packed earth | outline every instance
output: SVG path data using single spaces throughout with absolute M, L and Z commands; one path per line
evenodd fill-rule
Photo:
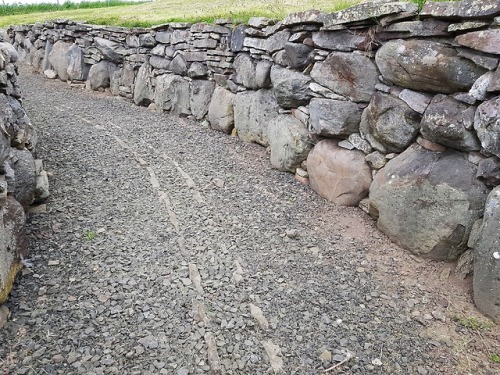
M 24 71 L 20 76 L 25 108 L 40 133 L 37 157 L 44 159 L 51 185 L 51 197 L 43 204 L 32 208 L 28 219 L 32 253 L 0 315 L 0 374 L 280 374 L 498 374 L 500 370 L 500 329 L 476 311 L 472 303 L 471 280 L 456 278 L 451 264 L 420 259 L 392 244 L 361 209 L 334 206 L 295 180 L 292 174 L 271 170 L 265 148 L 202 127 L 199 123 L 138 107 L 123 99 L 86 90 Z

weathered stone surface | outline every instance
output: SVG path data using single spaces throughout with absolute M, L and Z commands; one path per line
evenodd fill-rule
M 499 57 L 488 56 L 479 52 L 463 48 L 457 48 L 458 54 L 459 57 L 463 57 L 470 60 L 475 63 L 475 64 L 488 70 L 494 70 L 498 67 L 500 59 Z
M 491 318 L 498 324 L 500 324 L 500 295 L 498 292 L 500 289 L 500 240 L 499 236 L 500 230 L 500 186 L 491 191 L 487 198 L 482 224 L 479 231 L 479 235 L 474 247 L 474 266 L 473 287 L 474 301 L 478 309 L 483 313 Z
M 481 216 L 488 190 L 482 182 L 475 178 L 476 171 L 475 166 L 467 160 L 461 152 L 450 149 L 443 153 L 426 150 L 415 144 L 390 161 L 376 175 L 370 189 L 370 200 L 373 207 L 378 213 L 378 227 L 394 241 L 418 255 L 437 260 L 455 260 L 467 247 L 467 240 L 473 224 Z
M 121 63 L 123 60 L 123 55 L 127 53 L 127 49 L 120 44 L 104 38 L 96 37 L 94 39 L 94 43 L 97 48 L 107 60 L 116 63 Z
M 91 89 L 94 90 L 110 87 L 110 83 L 111 77 L 114 71 L 118 69 L 116 65 L 108 61 L 104 60 L 100 62 L 91 66 L 88 75 L 88 81 Z
M 201 120 L 207 115 L 212 96 L 215 89 L 215 81 L 197 80 L 192 80 L 190 84 L 190 106 L 191 112 L 196 119 Z
M 285 44 L 287 43 L 290 36 L 290 32 L 287 30 L 282 30 L 272 35 L 266 40 L 265 45 L 265 50 L 269 53 L 273 53 L 284 48 Z
M 493 80 L 494 72 L 488 71 L 477 79 L 469 91 L 469 95 L 475 99 L 481 101 L 486 100 L 488 96 L 488 92 L 487 90 Z
M 201 78 L 206 77 L 208 73 L 208 69 L 206 65 L 200 62 L 193 62 L 190 66 L 188 70 L 188 76 L 191 78 Z
M 69 64 L 68 53 L 72 45 L 73 44 L 61 41 L 57 41 L 53 46 L 48 56 L 48 60 L 61 80 L 66 81 L 69 79 L 68 73 L 68 68 Z
M 256 62 L 251 58 L 249 54 L 245 53 L 240 53 L 235 59 L 233 65 L 235 71 L 232 78 L 234 82 L 243 86 L 247 88 L 253 89 L 257 89 L 258 87 L 256 80 Z
M 312 62 L 312 54 L 313 48 L 309 46 L 299 43 L 286 43 L 284 47 L 285 48 L 286 58 L 289 63 L 289 66 L 293 69 L 301 70 L 305 68 L 305 67 Z
M 370 185 L 372 181 L 371 173 L 371 169 L 365 161 L 365 154 L 360 151 L 348 150 L 342 148 L 337 145 L 337 141 L 331 140 L 322 140 L 315 146 L 309 154 L 307 160 L 307 170 L 309 174 L 311 188 L 322 197 L 336 204 L 346 206 L 356 206 L 368 193 Z
M 363 32 L 347 30 L 340 30 L 338 31 L 323 31 L 312 33 L 312 39 L 315 46 L 321 48 L 331 50 L 347 52 L 355 50 L 365 50 L 369 42 L 369 37 L 367 32 Z
M 181 75 L 187 75 L 188 69 L 188 64 L 186 60 L 183 55 L 179 54 L 177 54 L 173 59 L 170 64 L 169 68 L 174 74 Z
M 442 93 L 453 93 L 459 91 L 468 91 L 476 80 L 484 73 L 485 69 L 477 66 L 470 61 L 459 57 L 454 49 L 437 42 L 425 40 L 394 40 L 386 43 L 376 52 L 376 63 L 385 80 L 397 85 L 415 90 Z
M 170 41 L 172 32 L 170 31 L 160 31 L 162 32 L 157 32 L 155 36 L 155 40 L 160 43 L 166 44 L 170 44 Z
M 399 22 L 391 24 L 383 28 L 381 32 L 378 32 L 376 37 L 383 40 L 404 38 L 427 37 L 448 36 L 449 34 L 448 30 L 449 22 L 433 19 L 423 19 L 425 20 Z
M 30 151 L 24 150 L 12 149 L 11 153 L 12 157 L 10 161 L 10 164 L 15 174 L 15 180 L 16 182 L 14 196 L 19 203 L 26 207 L 33 203 L 34 199 L 34 193 L 36 185 L 36 172 L 34 159 Z
M 469 31 L 480 29 L 489 26 L 489 22 L 487 21 L 461 21 L 463 22 L 453 24 L 449 24 L 448 31 L 452 32 Z
M 84 63 L 83 58 L 83 54 L 81 49 L 78 45 L 74 44 L 69 48 L 67 55 L 68 60 L 68 64 L 67 71 L 69 80 L 76 80 L 82 81 L 87 79 L 88 69 Z
M 208 120 L 212 129 L 230 134 L 234 126 L 234 104 L 235 94 L 219 86 L 216 86 L 209 106 L 208 115 Z
M 275 97 L 279 105 L 284 108 L 296 108 L 303 105 L 307 105 L 312 97 L 312 93 L 308 86 L 311 79 L 307 76 L 299 72 L 294 71 L 275 65 L 271 69 L 271 80 Z
M 365 159 L 372 169 L 377 170 L 378 170 L 384 167 L 387 162 L 387 160 L 384 155 L 378 151 L 374 151 L 366 156 Z
M 378 70 L 374 63 L 367 57 L 361 54 L 337 52 L 333 52 L 327 57 L 325 61 L 316 63 L 311 72 L 311 77 L 320 84 L 330 89 L 336 93 L 344 96 L 356 102 L 368 102 L 375 90 L 375 86 L 378 82 Z
M 20 255 L 27 256 L 28 250 L 29 242 L 24 229 L 25 221 L 25 217 L 23 208 L 13 197 L 9 195 L 4 206 L 0 209 L 0 259 L 2 260 L 0 263 L 0 304 L 6 301 L 13 284 L 16 273 L 23 267 L 20 261 Z
M 246 26 L 243 24 L 237 26 L 232 30 L 229 44 L 230 46 L 231 51 L 235 52 L 239 52 L 242 51 L 244 44 L 245 36 L 245 32 Z
M 271 62 L 267 60 L 259 60 L 256 66 L 255 75 L 255 81 L 257 85 L 257 87 L 262 88 L 268 88 L 271 84 L 270 71 L 271 73 L 272 62 Z
M 316 24 L 320 25 L 323 21 L 322 22 L 321 18 L 324 14 L 317 10 L 307 10 L 307 11 L 291 13 L 286 16 L 282 22 L 283 26 L 292 26 L 302 24 Z
M 34 202 L 38 203 L 43 201 L 50 196 L 49 185 L 48 176 L 46 171 L 42 170 L 38 175 L 36 179 L 36 185 L 34 193 Z
M 500 159 L 496 157 L 491 157 L 489 158 L 485 158 L 479 161 L 476 176 L 478 178 L 485 183 L 486 186 L 493 187 L 500 185 Z
M 490 83 L 486 90 L 489 92 L 493 92 L 500 91 L 500 66 L 499 66 L 494 73 L 494 74 Z
M 307 128 L 301 122 L 291 115 L 280 115 L 271 120 L 267 129 L 267 135 L 271 151 L 270 160 L 273 168 L 283 171 L 289 171 L 295 173 L 296 168 L 306 159 L 309 152 L 313 145 L 309 140 Z
M 482 103 L 477 109 L 474 120 L 474 128 L 476 131 L 481 143 L 482 150 L 488 153 L 494 154 L 495 156 L 500 157 L 500 96 L 497 97 Z
M 420 115 L 414 111 L 403 101 L 391 95 L 379 92 L 375 92 L 369 105 L 363 112 L 360 125 L 360 130 L 363 137 L 370 142 L 373 148 L 383 153 L 394 152 L 401 152 L 412 143 L 418 133 L 420 126 Z
M 173 114 L 178 115 L 186 116 L 190 114 L 190 88 L 189 81 L 179 75 L 171 74 L 166 74 L 156 77 L 156 84 L 154 96 L 154 102 L 157 110 L 162 110 L 171 111 Z
M 418 7 L 416 3 L 400 2 L 395 1 L 393 2 L 368 2 L 359 4 L 337 12 L 326 15 L 321 18 L 324 23 L 323 29 L 327 29 L 333 26 L 349 23 L 369 20 L 373 22 L 376 18 L 401 13 L 414 14 L 415 16 L 418 12 Z
M 424 115 L 421 122 L 421 132 L 424 137 L 434 142 L 442 144 L 463 151 L 475 151 L 480 150 L 481 146 L 479 140 L 473 131 L 471 131 L 474 123 L 474 116 L 476 108 L 467 105 L 446 95 L 438 94 L 433 98 Z
M 462 19 L 474 18 L 491 17 L 500 14 L 500 5 L 497 0 L 461 0 L 463 1 L 431 2 L 426 2 L 419 16 L 430 16 L 444 18 L 464 18 Z
M 155 55 L 152 55 L 149 59 L 149 63 L 153 68 L 158 69 L 162 69 L 166 70 L 169 69 L 171 59 L 166 58 Z
M 476 50 L 484 52 L 493 54 L 500 55 L 500 29 L 487 29 L 489 30 L 476 31 L 461 35 L 460 35 L 455 38 L 455 42 L 462 46 L 468 47 Z
M 135 80 L 134 89 L 134 95 L 133 100 L 136 105 L 148 106 L 152 102 L 154 94 L 153 87 L 151 79 L 152 75 L 152 69 L 150 64 L 146 62 L 140 67 Z
M 263 89 L 253 92 L 246 91 L 236 94 L 234 105 L 234 124 L 238 134 L 239 138 L 246 142 L 254 142 L 266 146 L 268 145 L 267 131 L 267 127 L 271 120 L 278 115 L 278 106 L 275 98 L 270 90 Z
M 310 115 L 309 122 L 309 129 L 311 133 L 327 137 L 347 137 L 351 134 L 358 132 L 362 113 L 357 104 L 349 101 L 341 101 L 337 100 L 313 98 L 310 103 L 309 108 Z
M 423 114 L 427 108 L 433 96 L 417 92 L 407 89 L 403 89 L 397 96 L 406 103 L 410 108 L 419 113 Z

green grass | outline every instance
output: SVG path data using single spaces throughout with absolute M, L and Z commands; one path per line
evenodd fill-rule
M 87 241 L 92 241 L 96 239 L 97 237 L 97 233 L 95 231 L 89 230 L 85 232 L 84 237 Z
M 484 320 L 480 320 L 475 317 L 470 316 L 468 317 L 456 317 L 455 320 L 458 324 L 466 328 L 474 330 L 485 330 L 487 331 L 493 328 L 495 325 L 493 322 Z
M 490 360 L 495 363 L 500 363 L 500 355 L 496 354 L 498 353 L 494 353 L 490 355 Z
M 133 27 L 147 27 L 159 24 L 173 22 L 204 22 L 211 23 L 218 18 L 227 18 L 235 22 L 247 22 L 250 17 L 257 16 L 280 19 L 292 12 L 315 9 L 327 12 L 337 11 L 367 0 L 223 0 L 216 1 L 210 0 L 159 0 L 152 2 L 123 4 L 116 0 L 110 0 L 109 3 L 92 3 L 70 4 L 66 3 L 59 6 L 50 4 L 7 6 L 0 6 L 0 28 L 12 25 L 30 24 L 58 19 L 70 19 L 94 24 Z M 410 0 L 422 6 L 426 0 Z

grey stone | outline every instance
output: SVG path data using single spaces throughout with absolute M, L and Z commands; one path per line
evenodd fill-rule
M 249 54 L 245 53 L 240 53 L 235 59 L 233 65 L 235 71 L 232 78 L 234 82 L 243 86 L 247 88 L 253 89 L 257 89 L 258 87 L 256 80 L 256 62 L 251 58 Z
M 494 72 L 489 71 L 484 74 L 478 78 L 469 91 L 470 95 L 477 100 L 484 101 L 488 96 L 487 88 L 491 85 L 494 76 Z
M 500 96 L 497 97 L 484 102 L 477 108 L 474 120 L 474 128 L 481 143 L 482 151 L 493 154 L 498 157 L 500 157 Z
M 369 142 L 362 138 L 360 134 L 356 133 L 352 133 L 354 134 L 349 135 L 348 140 L 353 146 L 355 148 L 367 154 L 371 153 L 372 149 L 372 148 Z
M 406 38 L 448 36 L 449 34 L 448 30 L 449 22 L 439 20 L 431 18 L 427 19 L 414 21 L 404 21 L 390 24 L 377 33 L 377 38 L 384 40 Z
M 158 31 L 155 36 L 155 40 L 160 43 L 166 44 L 170 44 L 171 35 L 171 31 Z
M 500 65 L 496 70 L 488 87 L 487 86 L 487 91 L 489 92 L 493 92 L 500 91 Z
M 169 70 L 170 69 L 174 74 L 181 75 L 187 75 L 188 69 L 188 65 L 186 60 L 183 55 L 179 54 L 177 54 L 173 59 L 170 64 Z
M 289 62 L 289 66 L 294 69 L 301 70 L 303 69 L 313 61 L 312 54 L 313 48 L 309 46 L 299 43 L 286 43 L 284 47 L 285 52 L 287 56 L 287 61 Z
M 362 111 L 358 108 L 357 104 L 349 101 L 341 101 L 337 100 L 313 98 L 310 103 L 309 108 L 310 115 L 309 122 L 309 131 L 313 134 L 329 137 L 346 137 L 359 131 L 359 127 Z
M 361 54 L 338 52 L 332 52 L 325 61 L 316 63 L 311 72 L 311 76 L 315 81 L 340 95 L 347 97 L 356 102 L 368 102 L 375 90 L 375 86 L 378 82 L 378 72 L 377 68 L 371 59 Z
M 250 17 L 248 21 L 248 25 L 255 28 L 263 28 L 267 26 L 272 25 L 276 23 L 276 21 L 265 17 Z
M 318 10 L 311 9 L 305 11 L 290 13 L 283 19 L 282 24 L 285 26 L 290 26 L 306 24 L 316 24 L 320 25 L 324 22 L 320 19 L 324 14 Z
M 468 59 L 475 63 L 475 64 L 488 70 L 495 70 L 499 64 L 500 59 L 491 56 L 487 56 L 478 52 L 472 50 L 461 48 L 457 48 L 458 56 Z
M 149 63 L 153 68 L 158 69 L 166 70 L 169 69 L 170 65 L 171 59 L 166 58 L 155 55 L 152 55 L 149 59 Z
M 395 40 L 385 43 L 376 53 L 376 63 L 385 80 L 406 88 L 421 91 L 427 91 L 441 93 L 453 93 L 459 91 L 469 90 L 475 81 L 484 73 L 485 69 L 477 66 L 470 61 L 457 56 L 457 52 L 452 48 L 437 42 L 425 40 Z
M 90 69 L 88 75 L 88 81 L 91 89 L 94 90 L 110 87 L 110 83 L 111 77 L 114 71 L 118 69 L 116 65 L 111 62 L 105 60 L 93 65 Z
M 174 29 L 171 35 L 170 40 L 170 44 L 174 45 L 179 44 L 185 43 L 190 40 L 191 33 L 189 29 Z
M 36 186 L 34 192 L 34 202 L 41 202 L 43 201 L 50 196 L 49 186 L 49 182 L 47 172 L 43 170 L 39 174 L 36 179 Z
M 208 73 L 208 69 L 206 65 L 200 62 L 193 62 L 190 66 L 188 70 L 188 76 L 191 78 L 201 78 L 206 77 Z
M 154 96 L 154 102 L 157 110 L 162 110 L 171 111 L 172 114 L 184 116 L 191 114 L 190 109 L 190 88 L 189 81 L 181 76 L 172 74 L 165 74 L 156 77 L 156 84 Z
M 73 44 L 61 41 L 57 41 L 53 46 L 48 56 L 48 60 L 60 79 L 64 81 L 67 81 L 69 77 L 68 73 L 68 69 L 69 63 L 68 53 L 72 45 Z
M 270 158 L 273 168 L 283 171 L 287 171 L 295 173 L 295 171 L 307 157 L 312 145 L 308 137 L 308 133 L 307 129 L 301 122 L 291 115 L 280 115 L 271 120 L 267 129 L 267 135 L 271 152 Z
M 24 150 L 12 149 L 11 154 L 12 155 L 10 164 L 15 174 L 15 180 L 16 182 L 14 196 L 19 203 L 26 207 L 33 203 L 35 197 L 36 179 L 37 178 L 36 173 L 35 161 L 30 151 Z
M 307 169 L 309 176 L 311 188 L 322 197 L 336 204 L 346 206 L 356 206 L 368 193 L 372 179 L 371 169 L 365 161 L 365 155 L 361 151 L 347 150 L 342 148 L 337 145 L 337 141 L 331 140 L 322 140 L 315 146 L 309 154 L 307 160 Z
M 497 0 L 461 0 L 463 1 L 447 2 L 426 2 L 419 16 L 428 16 L 444 18 L 462 18 L 466 19 L 471 18 L 478 18 L 494 16 L 500 14 L 500 5 Z
M 472 249 L 468 249 L 460 256 L 457 262 L 454 272 L 455 275 L 462 280 L 469 276 L 473 274 L 474 264 L 474 253 Z
M 462 22 L 449 25 L 448 30 L 450 32 L 454 32 L 469 31 L 483 28 L 489 26 L 489 22 L 487 21 L 462 21 Z
M 166 46 L 162 44 L 159 45 L 158 45 L 151 50 L 151 55 L 161 56 L 165 56 L 165 55 Z
M 122 45 L 116 42 L 106 39 L 98 37 L 94 37 L 94 44 L 104 57 L 106 59 L 112 62 L 117 63 L 121 63 L 123 60 L 123 56 L 127 53 L 127 49 Z
M 482 222 L 477 241 L 474 247 L 474 266 L 473 287 L 474 301 L 478 309 L 484 314 L 490 317 L 498 324 L 500 324 L 500 296 L 498 292 L 500 289 L 500 255 L 499 238 L 498 234 L 500 230 L 500 187 L 497 187 L 490 192 L 487 198 Z
M 246 26 L 243 24 L 237 26 L 232 30 L 229 44 L 231 51 L 235 52 L 239 52 L 242 51 L 244 45 L 245 37 L 245 32 Z
M 83 58 L 83 53 L 81 49 L 78 45 L 74 44 L 69 48 L 67 55 L 68 61 L 68 65 L 67 69 L 68 77 L 71 80 L 83 81 L 87 79 L 88 69 L 84 63 Z
M 239 138 L 246 142 L 254 142 L 266 146 L 268 145 L 267 131 L 267 127 L 271 120 L 278 115 L 278 106 L 275 98 L 270 90 L 261 89 L 253 92 L 248 91 L 237 93 L 234 103 L 234 125 L 238 133 Z
M 437 143 L 463 151 L 478 151 L 481 147 L 479 140 L 473 131 L 467 130 L 472 128 L 474 121 L 475 107 L 471 107 L 452 98 L 446 95 L 438 94 L 433 98 L 422 119 L 421 124 L 421 133 L 425 138 Z
M 215 81 L 197 80 L 192 80 L 190 84 L 190 106 L 191 112 L 196 119 L 201 120 L 207 115 L 212 96 L 215 89 Z
M 365 50 L 370 44 L 370 39 L 367 32 L 362 32 L 350 30 L 341 30 L 337 31 L 320 31 L 312 34 L 312 39 L 316 47 L 330 50 L 348 52 L 355 50 Z
M 410 108 L 419 113 L 422 114 L 424 113 L 432 99 L 432 96 L 427 94 L 422 93 L 407 89 L 403 89 L 397 96 L 406 103 Z
M 485 183 L 488 187 L 494 187 L 500 185 L 500 159 L 496 157 L 491 157 L 489 158 L 485 158 L 479 161 L 476 176 L 478 178 Z
M 272 62 L 271 62 L 267 60 L 261 60 L 257 62 L 255 70 L 255 81 L 257 85 L 258 88 L 268 88 L 271 84 L 270 71 L 271 73 Z
M 378 170 L 384 167 L 387 161 L 387 160 L 384 155 L 378 151 L 374 151 L 366 156 L 365 159 L 372 169 Z
M 136 105 L 148 106 L 152 102 L 154 94 L 152 82 L 151 78 L 152 74 L 152 69 L 150 64 L 147 62 L 142 64 L 138 72 L 135 80 L 133 100 Z
M 273 53 L 279 50 L 285 49 L 284 48 L 285 44 L 287 43 L 290 36 L 290 31 L 286 30 L 282 30 L 272 35 L 266 40 L 265 45 L 265 50 L 269 53 Z
M 383 153 L 394 152 L 401 152 L 412 143 L 418 133 L 420 125 L 420 115 L 414 111 L 403 101 L 391 95 L 379 92 L 375 92 L 369 105 L 363 112 L 360 125 L 360 131 L 362 136 L 369 141 L 373 148 Z
M 231 133 L 234 126 L 234 104 L 235 94 L 219 86 L 216 86 L 210 103 L 207 118 L 212 129 L 226 133 Z
M 277 103 L 283 108 L 289 109 L 290 108 L 296 108 L 303 105 L 307 105 L 312 97 L 312 93 L 308 86 L 310 81 L 309 77 L 301 73 L 283 68 L 275 64 L 271 69 L 271 80 L 275 97 L 276 97 Z
M 376 175 L 370 189 L 370 200 L 374 210 L 378 212 L 378 226 L 390 239 L 418 255 L 435 260 L 455 260 L 467 247 L 467 240 L 473 224 L 481 216 L 488 190 L 484 184 L 475 178 L 476 170 L 475 166 L 467 160 L 461 152 L 450 149 L 445 152 L 433 152 L 414 145 L 390 161 Z

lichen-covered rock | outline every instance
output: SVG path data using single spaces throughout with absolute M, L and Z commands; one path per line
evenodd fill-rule
M 403 101 L 391 95 L 379 92 L 375 92 L 369 105 L 363 112 L 360 125 L 360 130 L 363 137 L 370 142 L 373 148 L 383 153 L 394 152 L 401 152 L 412 143 L 418 133 L 420 126 L 420 115 L 414 111 Z
M 234 106 L 235 94 L 228 90 L 227 90 L 220 86 L 216 86 L 212 96 L 208 111 L 208 120 L 212 129 L 229 134 L 234 127 Z
M 181 76 L 172 74 L 165 74 L 156 77 L 156 84 L 154 98 L 155 107 L 159 110 L 165 110 L 177 115 L 186 116 L 190 114 L 190 88 L 189 81 Z
M 452 93 L 460 91 L 468 91 L 477 79 L 487 70 L 478 66 L 469 60 L 457 56 L 456 50 L 441 43 L 427 40 L 399 40 L 388 41 L 378 50 L 375 59 L 380 72 L 386 80 L 403 87 L 421 91 L 441 93 Z
M 68 73 L 69 61 L 68 54 L 72 44 L 67 42 L 57 41 L 53 46 L 48 56 L 49 61 L 54 70 L 62 81 L 67 81 L 69 77 Z
M 327 137 L 346 137 L 359 131 L 359 127 L 362 111 L 357 104 L 349 101 L 345 101 L 328 99 L 313 98 L 310 103 L 309 108 L 310 117 L 309 120 L 309 129 L 311 133 Z
M 500 157 L 500 96 L 484 102 L 477 108 L 474 120 L 474 128 L 476 131 L 481 143 L 482 150 Z
M 487 197 L 482 224 L 479 230 L 478 236 L 474 246 L 474 266 L 473 287 L 474 301 L 479 310 L 486 315 L 490 317 L 498 324 L 500 324 L 500 238 L 500 187 L 495 187 Z
M 301 122 L 291 115 L 281 115 L 276 117 L 269 123 L 267 131 L 271 153 L 270 158 L 273 168 L 283 171 L 295 172 L 296 168 L 306 159 L 309 152 L 312 147 L 312 144 L 308 136 L 307 128 Z
M 215 81 L 197 80 L 192 80 L 190 84 L 190 106 L 191 112 L 196 119 L 201 120 L 207 115 L 212 96 L 215 89 Z
M 462 19 L 476 18 L 491 17 L 500 14 L 500 3 L 496 0 L 463 0 L 459 1 L 435 2 L 426 2 L 419 16 L 430 16 L 444 18 L 464 18 Z
M 469 106 L 457 100 L 445 95 L 437 94 L 432 100 L 422 118 L 420 131 L 425 138 L 438 143 L 463 151 L 478 151 L 481 147 L 479 140 L 473 130 L 475 107 Z
M 378 212 L 378 226 L 390 239 L 418 255 L 437 260 L 455 260 L 467 247 L 467 242 L 472 226 L 477 219 L 481 217 L 488 190 L 485 185 L 476 178 L 476 167 L 466 159 L 461 152 L 450 149 L 445 152 L 433 152 L 414 145 L 390 161 L 376 175 L 370 189 L 370 200 L 373 210 Z
M 378 82 L 378 71 L 373 61 L 369 58 L 361 54 L 355 53 L 333 52 L 323 61 L 315 64 L 311 72 L 311 77 L 320 84 L 330 89 L 337 94 L 344 96 L 356 102 L 369 102 L 371 97 L 375 90 L 375 86 Z
M 289 109 L 290 108 L 296 108 L 300 106 L 307 105 L 312 97 L 312 93 L 308 86 L 311 80 L 311 78 L 302 73 L 291 70 L 275 65 L 271 69 L 271 81 L 275 97 L 280 107 Z
M 322 140 L 310 151 L 307 160 L 307 169 L 309 176 L 311 188 L 322 197 L 336 204 L 346 206 L 356 206 L 368 193 L 370 185 L 372 180 L 371 169 L 365 161 L 365 155 L 363 152 L 354 150 L 347 150 L 338 146 L 337 141 L 331 140 Z
M 246 142 L 254 142 L 266 146 L 268 145 L 267 127 L 272 119 L 278 115 L 278 106 L 274 96 L 270 90 L 261 89 L 257 91 L 251 92 L 247 91 L 236 94 L 234 105 L 234 125 L 238 133 L 239 138 Z

